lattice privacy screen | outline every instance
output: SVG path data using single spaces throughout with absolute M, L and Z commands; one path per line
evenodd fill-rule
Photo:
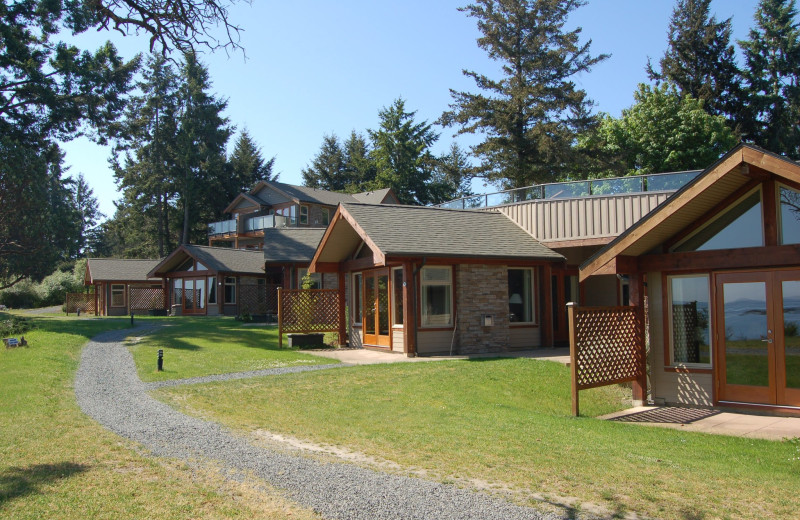
M 131 287 L 129 294 L 130 311 L 137 311 L 161 309 L 165 309 L 165 293 L 162 288 L 144 287 Z
M 336 332 L 339 327 L 339 294 L 337 290 L 324 290 L 281 290 L 279 298 L 280 305 L 279 324 L 282 333 Z
M 77 313 L 78 308 L 85 313 L 94 313 L 95 309 L 94 305 L 95 299 L 95 293 L 68 293 L 66 296 L 66 300 L 65 305 L 67 314 L 72 313 Z

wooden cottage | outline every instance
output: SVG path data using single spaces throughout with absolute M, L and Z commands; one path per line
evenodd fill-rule
M 580 266 L 580 279 L 585 282 L 600 274 L 627 275 L 638 306 L 648 301 L 650 393 L 656 403 L 708 406 L 724 406 L 800 415 L 800 166 L 795 162 L 747 144 L 738 146 Z
M 119 259 L 108 258 L 89 258 L 87 264 L 83 285 L 94 287 L 94 313 L 99 316 L 124 316 L 133 313 L 138 314 L 165 308 L 165 288 L 161 278 L 149 275 L 150 271 L 158 264 L 160 260 Z

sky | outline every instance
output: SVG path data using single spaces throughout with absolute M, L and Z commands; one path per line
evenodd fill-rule
M 339 0 L 335 2 L 319 0 L 257 1 L 237 4 L 231 11 L 231 22 L 242 27 L 241 42 L 245 52 L 203 54 L 201 59 L 209 68 L 213 94 L 229 102 L 225 114 L 238 131 L 246 127 L 266 158 L 276 156 L 275 168 L 282 183 L 302 184 L 301 172 L 318 152 L 325 134 L 334 134 L 344 139 L 354 130 L 363 133 L 378 126 L 378 112 L 401 96 L 406 102 L 406 110 L 416 111 L 416 121 L 435 122 L 452 101 L 450 90 L 478 92 L 473 81 L 463 75 L 463 68 L 499 78 L 499 64 L 491 61 L 475 42 L 480 35 L 475 20 L 458 10 L 467 1 L 441 0 Z M 666 49 L 668 26 L 675 0 L 590 0 L 571 14 L 568 25 L 582 28 L 582 41 L 592 40 L 591 54 L 611 54 L 608 59 L 574 79 L 595 103 L 595 109 L 619 117 L 623 108 L 630 107 L 638 83 L 647 82 L 645 68 L 649 56 L 656 64 Z M 63 144 L 70 176 L 83 173 L 99 202 L 100 210 L 109 217 L 115 212 L 114 202 L 120 198 L 108 162 L 111 150 L 81 138 Z M 719 19 L 732 18 L 734 40 L 747 38 L 758 0 L 713 0 L 712 12 Z M 93 49 L 110 39 L 125 58 L 148 50 L 145 37 L 122 37 L 114 33 L 93 31 L 75 38 L 78 47 Z M 465 148 L 480 141 L 476 136 L 452 137 L 456 129 L 433 127 L 440 135 L 434 151 L 443 154 L 454 140 Z M 472 185 L 477 192 L 495 191 L 494 186 Z

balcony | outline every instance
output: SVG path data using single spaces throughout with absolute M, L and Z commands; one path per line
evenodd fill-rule
M 237 230 L 237 221 L 234 219 L 230 220 L 222 221 L 212 223 L 208 225 L 208 235 L 210 236 L 231 234 L 235 234 Z
M 208 225 L 208 236 L 232 235 L 258 232 L 270 228 L 296 226 L 296 218 L 277 215 L 264 215 L 262 216 L 252 217 L 245 219 L 238 225 L 236 219 L 217 222 L 212 223 Z
M 439 207 L 453 209 L 476 209 L 500 206 L 534 200 L 616 195 L 649 192 L 675 191 L 694 179 L 700 172 L 700 170 L 691 171 L 608 178 L 537 185 L 533 186 L 461 198 L 437 205 Z

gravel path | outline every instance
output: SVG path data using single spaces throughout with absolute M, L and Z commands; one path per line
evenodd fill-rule
M 184 415 L 146 394 L 150 387 L 138 379 L 132 357 L 122 341 L 132 330 L 112 331 L 99 335 L 84 348 L 75 382 L 75 391 L 79 405 L 84 412 L 115 433 L 143 444 L 157 456 L 175 457 L 195 463 L 205 460 L 215 461 L 233 473 L 250 471 L 286 492 L 290 498 L 330 519 L 480 519 L 484 520 L 555 519 L 561 517 L 514 505 L 483 494 L 425 480 L 386 474 L 345 463 L 327 463 L 254 446 L 218 424 Z M 269 373 L 321 369 L 320 365 L 287 369 L 271 369 Z

